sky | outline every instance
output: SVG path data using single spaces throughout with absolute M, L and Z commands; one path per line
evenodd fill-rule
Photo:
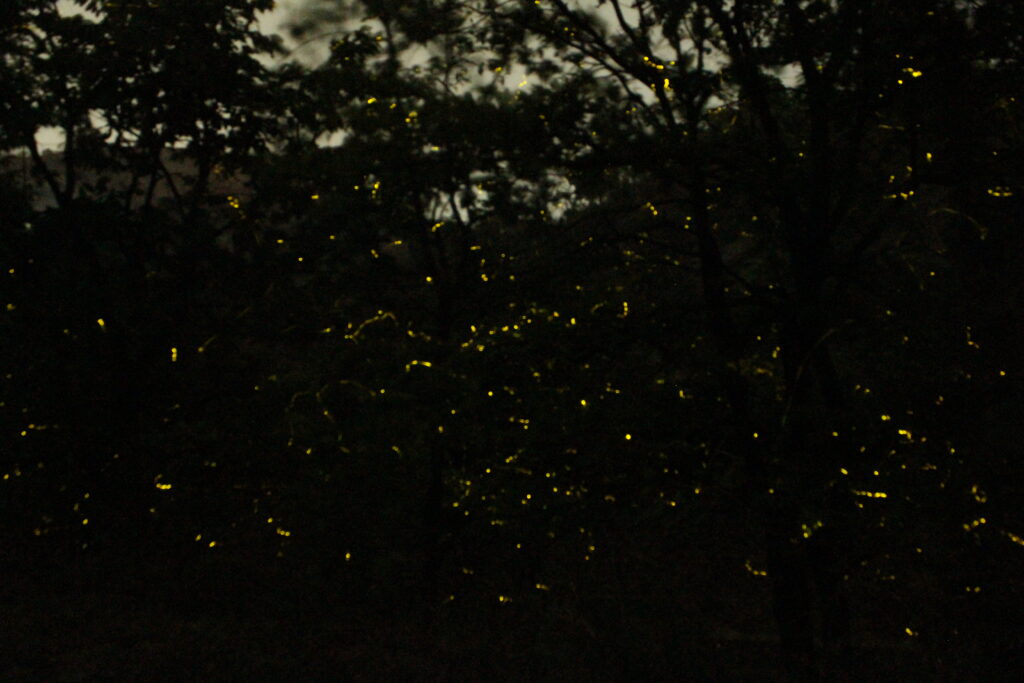
M 276 61 L 284 61 L 288 59 L 294 59 L 310 66 L 317 66 L 328 54 L 328 38 L 299 45 L 281 32 L 281 24 L 289 17 L 290 13 L 296 10 L 304 4 L 304 0 L 276 0 L 275 9 L 259 14 L 259 28 L 264 33 L 281 35 L 285 45 L 291 52 Z M 62 136 L 57 129 L 42 129 L 37 135 L 38 142 L 43 149 L 59 149 L 62 144 Z M 520 69 L 508 74 L 507 87 L 514 89 L 528 87 L 525 73 Z M 82 13 L 81 9 L 71 0 L 58 0 L 58 6 L 62 12 L 73 13 Z M 783 75 L 784 82 L 792 79 L 795 72 Z M 614 24 L 614 17 L 610 15 L 605 19 Z M 599 12 L 609 12 L 608 7 L 604 6 Z M 587 2 L 581 3 L 577 1 L 569 4 L 590 4 Z M 413 55 L 414 62 L 418 59 L 419 55 Z M 596 0 L 589 1 L 596 5 Z M 267 60 L 272 63 L 276 60 Z
M 261 29 L 268 31 L 273 31 L 284 16 L 287 6 L 294 4 L 291 0 L 278 0 L 276 8 L 272 12 L 265 13 L 261 21 Z M 58 5 L 62 11 L 75 11 L 75 6 L 73 0 L 59 0 Z
M 265 33 L 276 33 L 290 10 L 300 4 L 295 0 L 276 0 L 276 6 L 272 11 L 259 14 L 259 22 L 260 30 Z M 58 6 L 61 12 L 70 14 L 83 11 L 71 0 L 58 0 Z

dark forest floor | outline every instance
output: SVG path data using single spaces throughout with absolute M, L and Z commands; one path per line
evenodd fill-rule
M 602 622 L 599 612 L 589 620 L 553 609 L 540 610 L 523 605 L 450 604 L 427 610 L 414 601 L 377 606 L 355 594 L 344 597 L 308 587 L 296 590 L 237 593 L 220 597 L 172 580 L 159 582 L 113 579 L 101 585 L 75 585 L 38 574 L 32 576 L 7 574 L 2 590 L 3 630 L 0 675 L 2 681 L 179 680 L 525 681 L 571 680 L 592 681 L 649 680 L 782 681 L 777 641 L 770 634 L 744 633 L 729 628 L 663 629 L 655 636 Z M 862 641 L 855 648 L 848 679 L 852 681 L 973 680 L 964 674 L 946 677 L 933 667 L 924 665 L 919 650 Z M 643 622 L 643 614 L 626 615 L 634 624 Z M 999 680 L 986 675 L 974 680 Z

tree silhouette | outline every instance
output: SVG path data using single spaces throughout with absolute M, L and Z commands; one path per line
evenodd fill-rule
M 0 16 L 0 147 L 12 154 L 3 165 L 3 326 L 0 424 L 12 447 L 4 450 L 3 538 L 12 550 L 5 573 L 33 566 L 41 590 L 57 585 L 158 596 L 184 619 L 233 613 L 328 632 L 358 613 L 368 638 L 309 658 L 294 671 L 336 666 L 355 676 L 402 677 L 419 668 L 447 678 L 574 676 L 835 679 L 863 674 L 955 675 L 1019 656 L 1020 638 L 997 624 L 1022 595 L 1012 567 L 1022 541 L 1013 427 L 1020 413 L 1018 233 L 1020 210 L 1020 47 L 1007 3 L 921 2 L 469 2 L 309 2 L 294 19 L 293 38 L 331 42 L 322 65 L 266 68 L 255 58 L 281 49 L 252 25 L 271 2 L 77 4 L 91 14 L 64 17 L 53 2 L 16 2 Z M 40 149 L 36 133 L 50 125 L 64 132 L 60 153 Z M 782 644 L 779 662 L 762 640 L 772 622 Z

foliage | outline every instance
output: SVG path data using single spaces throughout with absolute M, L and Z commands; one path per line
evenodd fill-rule
M 4 452 L 3 536 L 14 562 L 35 562 L 41 581 L 59 581 L 79 566 L 129 582 L 164 577 L 168 599 L 191 583 L 186 610 L 263 610 L 320 595 L 368 615 L 402 614 L 394 651 L 376 651 L 404 676 L 438 648 L 449 678 L 484 676 L 489 655 L 528 678 L 537 666 L 654 679 L 683 666 L 696 677 L 725 677 L 744 665 L 708 655 L 729 631 L 762 632 L 773 609 L 789 667 L 800 666 L 798 642 L 814 633 L 801 608 L 816 590 L 820 621 L 846 618 L 827 592 L 849 593 L 863 674 L 874 642 L 907 648 L 929 673 L 962 672 L 1020 651 L 1019 639 L 996 628 L 1000 608 L 1023 597 L 1011 569 L 1024 532 L 1015 502 L 1021 486 L 1012 427 L 1020 416 L 1018 230 L 1021 214 L 1019 42 L 1005 32 L 1014 11 L 997 2 L 617 2 L 310 2 L 293 24 L 295 37 L 330 37 L 330 55 L 320 66 L 267 69 L 255 58 L 281 50 L 252 23 L 272 2 L 214 3 L 78 2 L 90 15 L 64 16 L 51 1 L 13 3 L 0 18 L 0 149 L 23 151 L 35 182 L 6 170 L 0 256 L 5 262 L 0 423 L 13 446 Z M 46 125 L 63 130 L 60 157 L 39 150 L 35 134 Z M 836 657 L 819 662 L 822 676 L 859 666 Z

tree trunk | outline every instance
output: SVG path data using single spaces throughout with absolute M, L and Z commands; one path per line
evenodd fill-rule
M 786 672 L 791 680 L 813 680 L 815 668 L 814 634 L 812 619 L 812 598 L 809 568 L 803 554 L 804 549 L 799 542 L 799 510 L 793 503 L 781 502 L 770 507 L 765 522 L 765 535 L 767 570 L 771 581 L 773 614 L 779 633 Z
M 768 573 L 772 583 L 773 615 L 779 631 L 784 662 L 789 678 L 796 681 L 829 680 L 842 680 L 849 669 L 850 613 L 844 578 L 845 560 L 843 551 L 849 535 L 843 510 L 836 510 L 822 528 L 814 530 L 807 539 L 801 523 L 799 506 L 792 500 L 774 505 L 766 516 L 765 533 Z M 822 651 L 818 652 L 817 643 L 822 644 Z
M 765 541 L 769 575 L 772 581 L 774 615 L 779 630 L 785 662 L 792 680 L 840 680 L 847 670 L 850 630 L 849 605 L 844 583 L 845 561 L 842 550 L 847 547 L 851 536 L 849 496 L 840 483 L 831 483 L 841 465 L 835 454 L 842 451 L 844 439 L 830 436 L 832 431 L 844 434 L 843 402 L 838 379 L 827 344 L 828 331 L 813 310 L 803 309 L 793 314 L 784 324 L 782 344 L 788 402 L 777 444 L 780 462 L 786 466 L 784 491 L 778 491 L 766 517 Z M 822 643 L 826 657 L 822 660 L 815 644 Z M 822 424 L 823 415 L 836 424 Z

